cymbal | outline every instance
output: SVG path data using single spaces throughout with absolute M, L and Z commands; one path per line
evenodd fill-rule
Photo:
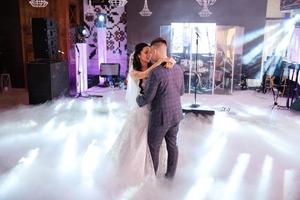
M 215 55 L 213 54 L 203 54 L 200 56 L 205 57 L 213 57 Z

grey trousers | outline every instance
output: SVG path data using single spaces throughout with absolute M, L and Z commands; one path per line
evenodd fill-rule
M 175 174 L 177 166 L 178 157 L 177 136 L 178 131 L 179 127 L 179 123 L 174 126 L 169 127 L 159 126 L 149 126 L 148 131 L 148 143 L 153 163 L 155 172 L 157 171 L 159 163 L 159 154 L 161 143 L 162 145 L 162 143 L 164 137 L 166 141 L 168 156 L 167 165 L 167 171 L 165 175 L 168 178 L 173 178 Z

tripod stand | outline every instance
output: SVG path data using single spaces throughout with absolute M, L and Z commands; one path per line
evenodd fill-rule
M 276 76 L 276 74 L 272 77 L 270 78 L 270 82 L 271 88 L 273 95 L 273 99 L 274 101 L 272 109 L 277 108 L 284 109 L 288 109 L 288 106 L 282 106 L 278 104 L 278 98 L 282 91 L 282 96 L 284 95 L 285 89 L 287 82 L 287 77 L 284 76 L 284 71 L 283 69 L 279 75 L 280 76 Z
M 273 110 L 276 106 L 276 108 L 285 109 L 289 109 L 285 106 L 283 106 L 279 105 L 277 101 L 278 101 L 278 99 L 280 92 L 280 86 L 277 87 L 273 86 L 272 89 L 274 103 L 272 107 Z
M 261 92 L 260 91 L 265 94 L 266 93 L 268 89 L 272 89 L 270 84 L 271 80 L 270 76 L 268 76 L 268 72 L 272 69 L 270 68 L 275 66 L 272 65 L 275 65 L 276 60 L 275 55 L 273 55 L 267 59 L 266 64 L 269 66 L 264 70 L 263 74 L 261 84 L 258 90 L 257 91 L 257 92 Z M 265 68 L 264 66 L 263 69 Z

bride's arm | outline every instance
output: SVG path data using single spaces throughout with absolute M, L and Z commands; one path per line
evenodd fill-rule
M 147 70 L 143 71 L 139 71 L 132 69 L 130 73 L 130 75 L 132 78 L 137 80 L 147 78 L 150 72 L 154 69 L 160 65 L 162 64 L 160 63 L 167 62 L 167 63 L 171 62 L 171 66 L 169 63 L 167 68 L 169 68 L 173 67 L 174 63 L 173 65 L 172 59 L 170 62 L 170 58 L 163 58 L 165 59 L 160 59 L 150 67 Z
M 143 71 L 138 71 L 133 69 L 130 73 L 130 75 L 132 78 L 137 80 L 147 78 L 150 72 L 161 64 L 161 61 L 158 61 L 152 65 L 147 70 Z

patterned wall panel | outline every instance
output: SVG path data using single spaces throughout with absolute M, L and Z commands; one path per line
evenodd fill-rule
M 125 75 L 127 68 L 127 40 L 126 27 L 127 23 L 126 18 L 126 12 L 124 7 L 115 7 L 107 3 L 104 3 L 100 5 L 95 5 L 90 8 L 87 2 L 88 1 L 84 1 L 84 14 L 85 12 L 84 20 L 84 24 L 90 31 L 90 37 L 86 40 L 88 44 L 88 52 L 89 56 L 88 73 L 91 74 L 98 74 L 97 53 L 97 33 L 93 18 L 95 19 L 96 13 L 103 13 L 107 15 L 106 24 L 106 32 L 107 48 L 106 46 L 107 54 L 107 63 L 121 63 L 121 74 Z M 92 13 L 93 15 L 89 17 L 85 14 Z

